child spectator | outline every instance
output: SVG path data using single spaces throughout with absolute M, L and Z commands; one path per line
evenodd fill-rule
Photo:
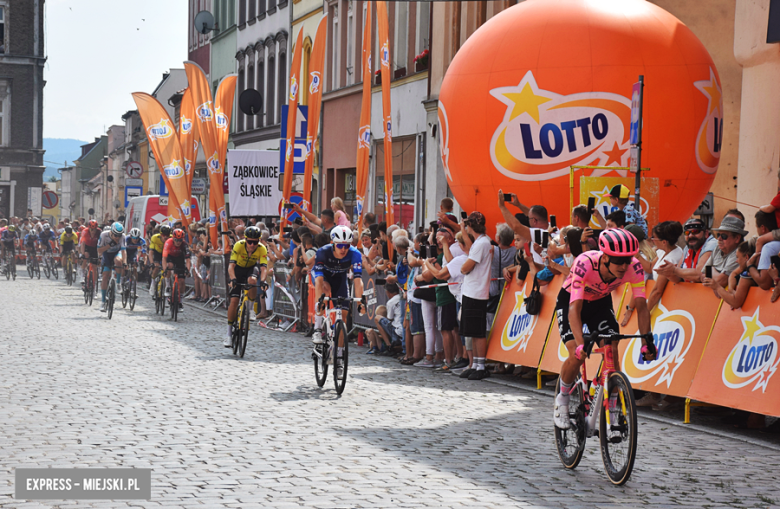
M 606 229 L 621 229 L 625 228 L 626 224 L 626 217 L 625 213 L 621 210 L 616 210 L 606 216 Z
M 630 201 L 630 192 L 629 188 L 619 183 L 613 187 L 605 197 L 609 197 L 612 207 L 612 212 L 621 211 L 625 214 L 625 224 L 637 224 L 642 228 L 646 235 L 648 234 L 648 229 L 646 221 Z M 600 224 L 606 224 L 606 220 L 596 208 L 595 213 Z
M 386 306 L 386 316 L 381 316 L 377 313 L 375 320 L 379 327 L 379 333 L 384 341 L 385 347 L 382 353 L 389 353 L 391 348 L 395 349 L 400 348 L 404 333 L 403 330 L 403 313 L 401 307 L 401 300 L 398 286 L 393 283 L 386 283 L 385 289 L 388 299 Z

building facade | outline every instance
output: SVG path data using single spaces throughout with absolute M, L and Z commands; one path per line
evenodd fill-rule
M 0 0 L 0 216 L 26 216 L 28 211 L 28 188 L 38 199 L 32 203 L 36 209 L 40 206 L 40 195 L 45 167 L 43 161 L 43 71 L 46 58 L 44 54 L 44 0 Z
M 221 0 L 188 0 L 188 59 L 198 64 L 204 71 L 208 75 L 210 71 L 210 63 L 211 59 L 210 46 L 210 41 L 214 32 L 203 34 L 199 33 L 196 29 L 194 21 L 198 13 L 202 11 L 208 11 L 215 15 L 215 20 L 218 29 L 219 22 L 213 9 L 213 3 Z
M 257 89 L 263 98 L 263 107 L 261 112 L 253 116 L 244 114 L 237 109 L 234 116 L 236 120 L 233 141 L 236 149 L 269 149 L 278 150 L 280 141 L 281 106 L 286 103 L 289 76 L 290 34 L 290 11 L 289 0 L 238 0 L 237 43 L 234 55 L 234 68 L 238 75 L 237 90 L 237 99 L 245 89 Z

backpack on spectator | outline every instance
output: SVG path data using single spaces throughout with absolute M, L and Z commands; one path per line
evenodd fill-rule
M 542 302 L 542 296 L 540 292 L 540 286 L 537 278 L 535 274 L 534 277 L 532 291 L 525 299 L 526 313 L 530 315 L 536 315 L 540 313 Z

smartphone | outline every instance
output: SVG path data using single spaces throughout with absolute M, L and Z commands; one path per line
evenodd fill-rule
M 712 279 L 712 267 L 711 265 L 707 265 L 706 267 L 705 265 L 705 277 L 711 279 Z
M 432 245 L 428 246 L 428 254 L 427 258 L 436 258 L 438 255 L 438 249 L 436 245 Z
M 541 244 L 543 249 L 547 249 L 549 244 L 549 232 L 544 231 L 542 237 L 542 242 Z
M 543 240 L 542 239 L 542 230 L 536 229 L 534 232 L 535 237 L 534 240 L 536 244 L 541 245 L 542 245 Z
M 510 193 L 504 193 L 503 196 L 505 202 L 511 202 L 512 200 L 513 195 Z
M 293 227 L 284 227 L 283 230 L 284 233 L 291 233 L 293 229 L 291 228 Z
M 771 256 L 770 260 L 772 265 L 776 266 L 774 267 L 780 270 L 780 256 L 774 255 L 776 256 Z
M 377 278 L 375 284 L 378 286 L 384 286 L 386 283 L 386 279 L 382 278 Z
M 289 203 L 285 203 L 283 206 L 284 209 L 294 209 L 293 204 L 288 202 Z
M 557 224 L 556 217 L 555 215 L 550 215 L 550 220 L 549 222 L 551 227 L 553 228 L 557 228 Z
M 467 219 L 468 215 L 465 211 L 461 211 L 461 218 L 463 219 Z
M 588 212 L 590 212 L 594 209 L 596 205 L 596 201 L 595 197 L 589 197 L 588 200 Z

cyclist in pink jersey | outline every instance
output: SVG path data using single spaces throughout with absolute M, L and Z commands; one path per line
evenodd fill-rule
M 588 331 L 606 335 L 619 333 L 619 327 L 614 314 L 611 292 L 624 283 L 629 283 L 635 298 L 639 329 L 643 337 L 643 353 L 645 360 L 653 360 L 656 353 L 651 330 L 650 314 L 645 297 L 644 269 L 634 256 L 639 250 L 638 240 L 629 232 L 620 228 L 603 231 L 599 238 L 599 251 L 586 251 L 577 257 L 559 293 L 556 308 L 556 316 L 560 334 L 569 354 L 561 369 L 560 380 L 560 391 L 556 398 L 554 408 L 554 422 L 559 428 L 566 429 L 570 427 L 568 408 L 570 391 L 585 359 L 583 325 L 587 326 Z M 616 351 L 617 345 L 616 340 L 612 345 Z

